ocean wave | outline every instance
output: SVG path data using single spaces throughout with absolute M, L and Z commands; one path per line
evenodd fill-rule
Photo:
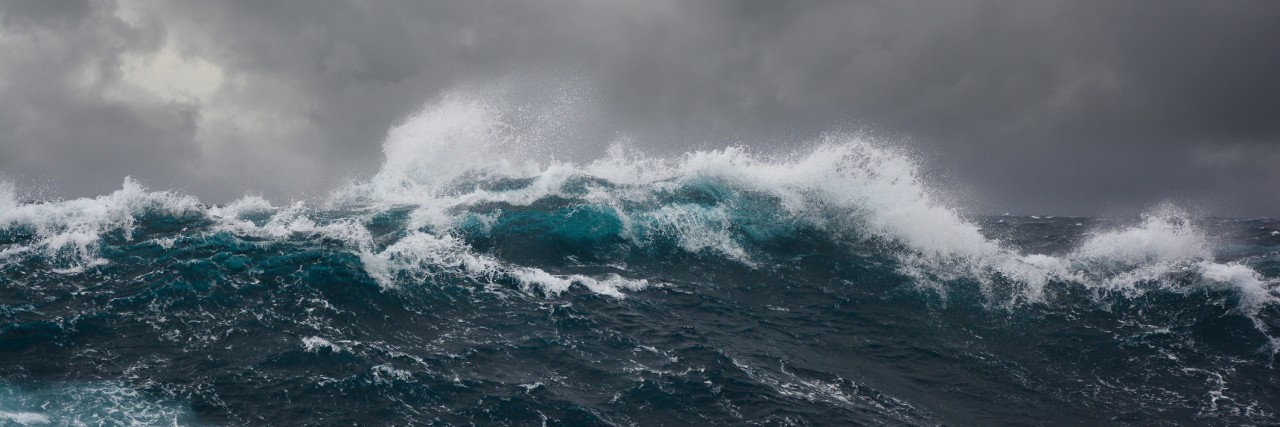
M 196 425 L 196 420 L 189 409 L 176 402 L 151 396 L 125 384 L 118 382 L 67 383 L 50 386 L 26 387 L 0 381 L 0 422 L 10 425 L 34 426 L 53 425 Z
M 125 241 L 132 240 L 140 218 L 150 215 L 187 220 L 196 233 L 227 233 L 238 237 L 271 241 L 314 239 L 338 242 L 359 255 L 369 275 L 385 287 L 423 281 L 436 274 L 450 274 L 478 281 L 512 280 L 556 294 L 576 283 L 607 295 L 620 296 L 624 290 L 645 288 L 641 281 L 610 275 L 554 274 L 534 266 L 514 265 L 472 248 L 475 238 L 503 239 L 505 234 L 562 243 L 558 248 L 603 263 L 624 263 L 634 254 L 684 253 L 720 257 L 761 270 L 779 261 L 769 250 L 770 241 L 821 237 L 851 252 L 891 252 L 899 271 L 924 288 L 946 293 L 950 282 L 977 279 L 992 298 L 1007 304 L 1042 303 L 1052 285 L 1073 284 L 1101 293 L 1139 294 L 1153 288 L 1183 292 L 1200 288 L 1227 289 L 1240 294 L 1240 309 L 1250 312 L 1277 301 L 1276 283 L 1243 264 L 1215 262 L 1211 240 L 1175 207 L 1162 206 L 1145 215 L 1139 225 L 1098 231 L 1067 254 L 1025 254 L 984 235 L 980 227 L 934 197 L 916 162 L 905 153 L 856 134 L 831 134 L 790 155 L 764 155 L 742 147 L 686 153 L 675 157 L 654 157 L 617 144 L 604 157 L 581 165 L 531 153 L 553 153 L 550 139 L 521 139 L 528 131 L 504 120 L 504 106 L 494 100 L 454 94 L 389 131 L 383 167 L 372 179 L 344 187 L 316 208 L 299 201 L 280 208 L 258 196 L 247 196 L 224 206 L 204 206 L 194 198 L 164 191 L 149 191 L 127 177 L 120 190 L 102 197 L 18 204 L 12 184 L 0 185 L 0 226 L 8 239 L 0 250 L 0 263 L 38 255 L 55 261 L 59 272 L 75 273 L 111 262 L 98 254 L 102 236 L 113 233 Z M 376 237 L 370 229 L 380 216 L 397 210 L 407 212 L 404 219 Z M 1013 289 L 1002 294 L 993 290 L 1006 281 Z
M 219 206 L 174 192 L 149 190 L 131 178 L 107 196 L 66 200 L 20 200 L 18 187 L 0 181 L 0 315 L 8 319 L 0 337 L 19 361 L 10 378 L 48 378 L 42 389 L 0 385 L 0 421 L 33 424 L 127 416 L 147 424 L 187 420 L 187 407 L 140 392 L 156 378 L 165 388 L 157 395 L 200 402 L 199 410 L 230 423 L 301 419 L 263 408 L 295 405 L 317 422 L 364 419 L 344 412 L 352 406 L 413 421 L 430 414 L 445 422 L 476 422 L 471 409 L 546 417 L 544 409 L 603 423 L 640 419 L 647 404 L 692 421 L 712 411 L 717 422 L 823 419 L 830 423 L 927 423 L 949 419 L 986 421 L 1005 407 L 1090 411 L 1091 419 L 1116 419 L 1132 413 L 1270 423 L 1276 419 L 1264 376 L 1275 368 L 1280 249 L 1271 220 L 1208 220 L 1164 204 L 1135 219 L 1007 217 L 994 221 L 947 206 L 908 153 L 860 134 L 829 134 L 789 153 L 769 154 L 738 146 L 654 157 L 619 141 L 595 160 L 570 162 L 556 139 L 530 126 L 556 128 L 558 124 L 512 119 L 511 105 L 455 93 L 389 132 L 382 170 L 325 198 L 277 204 L 253 194 Z M 970 389 L 1030 397 L 1019 405 L 969 400 Z M 75 365 L 94 378 L 127 378 L 127 382 L 59 383 L 77 373 L 53 373 Z M 51 410 L 46 401 L 72 402 L 65 411 Z M 113 403 L 134 409 L 103 412 Z

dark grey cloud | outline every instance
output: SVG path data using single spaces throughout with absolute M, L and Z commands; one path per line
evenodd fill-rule
M 590 134 L 603 146 L 612 133 L 628 134 L 653 151 L 677 151 L 738 141 L 768 150 L 787 150 L 824 131 L 861 128 L 902 141 L 920 154 L 937 186 L 955 189 L 972 209 L 1085 214 L 1127 212 L 1165 200 L 1181 201 L 1213 214 L 1280 216 L 1280 28 L 1280 3 L 1270 1 L 988 2 L 698 1 L 597 2 L 570 0 L 528 2 L 310 1 L 172 2 L 161 0 L 111 2 L 6 0 L 0 6 L 0 174 L 53 183 L 69 195 L 102 193 L 130 174 L 153 186 L 179 188 L 216 201 L 252 191 L 279 198 L 318 194 L 346 179 L 369 174 L 380 163 L 380 142 L 387 129 L 442 92 L 457 85 L 521 75 L 527 86 L 568 78 L 592 82 L 597 109 L 609 112 L 605 131 Z

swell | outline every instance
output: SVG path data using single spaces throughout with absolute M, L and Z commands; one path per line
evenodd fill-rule
M 950 283 L 975 280 L 993 304 L 1005 306 L 1044 302 L 1055 286 L 1081 286 L 1096 294 L 1133 297 L 1149 291 L 1223 290 L 1237 294 L 1239 309 L 1248 315 L 1277 302 L 1277 282 L 1241 262 L 1216 260 L 1213 241 L 1185 213 L 1172 206 L 1157 207 L 1131 226 L 1094 229 L 1093 235 L 1062 254 L 1024 253 L 984 235 L 980 226 L 935 200 L 910 156 L 857 135 L 828 135 L 806 150 L 771 157 L 737 147 L 656 158 L 616 144 L 602 158 L 583 164 L 539 158 L 529 153 L 550 152 L 506 121 L 500 104 L 454 94 L 389 132 L 383 169 L 371 179 L 341 189 L 318 207 L 299 202 L 280 207 L 253 195 L 223 206 L 208 206 L 181 194 L 149 191 L 130 178 L 119 191 L 98 198 L 18 204 L 11 185 L 0 186 L 0 262 L 8 264 L 38 260 L 53 273 L 70 274 L 111 263 L 103 245 L 146 240 L 167 248 L 175 239 L 224 234 L 253 241 L 301 241 L 338 245 L 359 257 L 367 274 L 384 287 L 398 287 L 443 274 L 481 281 L 504 277 L 555 295 L 576 283 L 615 296 L 651 283 L 625 278 L 625 264 L 672 257 L 716 259 L 763 270 L 822 247 L 860 259 L 882 261 L 920 287 L 946 296 Z M 574 271 L 605 271 L 593 276 Z
M 555 138 L 532 138 L 499 101 L 453 94 L 392 130 L 383 146 L 387 158 L 376 176 L 341 188 L 324 202 L 277 205 L 252 195 L 218 207 L 175 192 L 153 191 L 128 178 L 119 190 L 101 197 L 19 203 L 19 189 L 0 182 L 1 349 L 40 355 L 5 374 L 53 379 L 62 384 L 47 391 L 0 387 L 21 403 L 34 394 L 99 396 L 123 378 L 134 384 L 187 384 L 193 368 L 210 369 L 212 382 L 247 382 L 270 390 L 289 378 L 307 379 L 290 391 L 315 391 L 311 411 L 336 411 L 345 392 L 401 403 L 408 421 L 423 413 L 466 414 L 470 403 L 502 395 L 495 407 L 531 417 L 557 407 L 565 418 L 601 423 L 646 416 L 629 411 L 642 404 L 681 414 L 719 411 L 724 421 L 768 418 L 806 404 L 846 411 L 830 421 L 922 424 L 941 418 L 993 423 L 992 413 L 1032 422 L 1036 417 L 984 401 L 929 405 L 943 390 L 990 387 L 1062 410 L 1127 413 L 1215 417 L 1244 422 L 1275 420 L 1266 378 L 1276 357 L 1279 261 L 1274 222 L 1240 223 L 1194 218 L 1173 206 L 1158 206 L 1137 220 L 970 218 L 939 202 L 909 155 L 860 135 L 834 134 L 785 155 L 768 155 L 738 147 L 653 157 L 618 142 L 600 158 L 584 162 L 562 161 Z M 235 394 L 174 386 L 155 394 L 205 402 L 221 413 L 244 414 L 292 402 L 220 401 Z M 218 355 L 218 362 L 174 356 L 190 365 L 169 370 L 164 357 L 106 343 L 124 335 L 173 355 Z M 127 402 L 163 417 L 182 418 L 170 405 L 135 396 Z M 0 417 L 39 421 L 63 416 L 16 409 Z M 674 388 L 707 406 L 690 406 L 668 392 Z M 1049 235 L 1070 237 L 1055 248 L 1039 248 Z M 846 351 L 819 363 L 834 342 Z M 120 353 L 108 359 L 86 341 Z M 104 373 L 83 382 L 75 370 Z M 553 365 L 543 377 L 524 368 Z M 582 396 L 613 395 L 603 403 Z

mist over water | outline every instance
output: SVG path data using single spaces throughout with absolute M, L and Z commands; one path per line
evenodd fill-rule
M 481 91 L 456 91 L 388 131 L 381 169 L 317 202 L 275 203 L 253 195 L 219 206 L 125 178 L 120 190 L 94 198 L 26 202 L 12 185 L 0 182 L 0 344 L 0 418 L 19 424 L 121 423 L 149 424 L 466 423 L 644 425 L 701 424 L 962 424 L 1019 423 L 1264 424 L 1280 422 L 1280 385 L 1275 374 L 1280 333 L 1280 220 L 1197 218 L 1172 205 L 1154 206 L 1139 218 L 967 216 L 947 205 L 905 151 L 862 134 L 831 133 L 787 153 L 765 153 L 738 146 L 663 155 L 642 152 L 620 137 L 603 155 L 588 160 L 566 139 L 585 113 L 572 95 L 531 106 Z

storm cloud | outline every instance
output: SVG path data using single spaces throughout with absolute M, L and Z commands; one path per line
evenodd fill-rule
M 1091 2 L 856 2 L 692 1 L 596 2 L 583 0 L 430 2 L 410 1 L 229 1 L 225 2 L 0 0 L 0 175 L 26 186 L 48 186 L 64 196 L 102 195 L 129 174 L 154 188 L 178 189 L 217 203 L 251 191 L 280 199 L 319 195 L 345 180 L 369 175 L 381 161 L 380 144 L 388 129 L 449 89 L 490 79 L 577 79 L 589 81 L 597 107 L 608 115 L 607 134 L 630 134 L 645 150 L 673 152 L 742 143 L 768 150 L 791 150 L 825 131 L 862 130 L 895 141 L 920 156 L 932 183 L 965 195 L 960 203 L 973 210 L 1065 214 L 1103 214 L 1133 211 L 1167 200 L 1188 204 L 1205 214 L 1280 216 L 1280 25 L 1280 3 L 1269 1 L 1195 2 L 1163 1 Z

